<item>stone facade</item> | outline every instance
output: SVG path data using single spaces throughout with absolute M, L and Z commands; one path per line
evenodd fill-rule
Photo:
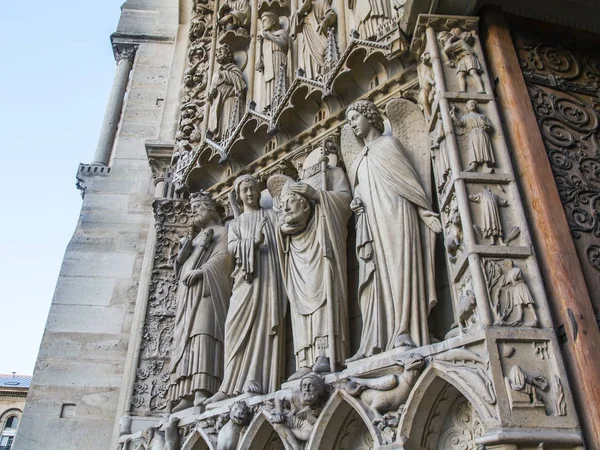
M 21 376 L 14 373 L 10 375 L 0 374 L 0 450 L 11 450 L 22 416 L 27 395 L 31 380 L 31 376 Z
M 540 252 L 539 230 L 550 225 L 531 222 L 531 197 L 524 202 L 521 184 L 529 185 L 514 154 L 522 151 L 504 121 L 510 110 L 496 94 L 495 64 L 485 60 L 495 49 L 480 31 L 479 8 L 414 1 L 378 0 L 239 1 L 235 0 L 126 1 L 119 28 L 112 38 L 118 66 L 94 163 L 80 165 L 76 178 L 83 197 L 82 217 L 65 256 L 32 383 L 32 388 L 15 448 L 171 449 L 480 449 L 581 448 L 596 448 L 594 430 L 579 425 L 593 423 L 594 412 L 584 407 L 576 381 L 581 369 L 561 347 L 559 300 L 547 290 L 548 258 Z M 596 139 L 594 123 L 586 128 L 562 109 L 583 145 Z M 512 76 L 539 81 L 533 72 L 517 67 Z M 561 136 L 541 128 L 546 141 L 555 146 Z M 588 57 L 586 76 L 593 80 L 598 68 Z M 581 340 L 595 339 L 599 330 L 583 329 Z M 550 107 L 542 103 L 535 114 L 548 116 Z M 595 166 L 592 160 L 580 169 L 589 175 Z

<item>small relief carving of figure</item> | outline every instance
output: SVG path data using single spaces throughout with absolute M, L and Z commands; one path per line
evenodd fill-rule
M 234 284 L 225 326 L 225 373 L 219 392 L 204 403 L 211 403 L 244 393 L 264 394 L 276 391 L 279 387 L 284 346 L 283 327 L 287 300 L 281 276 L 276 236 L 277 214 L 271 209 L 265 209 L 260 206 L 260 192 L 258 181 L 250 175 L 244 175 L 236 179 L 231 199 L 235 217 L 229 225 L 228 250 L 235 257 Z M 238 199 L 243 204 L 243 212 L 239 211 Z
M 545 404 L 542 400 L 538 391 L 546 391 L 549 384 L 547 380 L 544 376 L 540 375 L 534 378 L 525 373 L 519 365 L 514 365 L 509 372 L 508 377 L 505 377 L 505 384 L 510 387 L 509 394 L 509 398 L 512 409 L 520 407 L 545 408 Z
M 526 326 L 536 327 L 538 323 L 536 312 L 534 307 L 535 303 L 530 291 L 523 277 L 522 269 L 514 266 L 513 260 L 507 259 L 502 262 L 504 273 L 504 277 L 502 285 L 503 290 L 506 294 L 506 302 L 510 309 L 516 308 L 516 316 L 508 325 L 517 325 L 524 324 Z M 528 308 L 534 320 L 523 323 L 524 317 L 524 309 Z
M 435 97 L 435 83 L 433 70 L 431 64 L 431 54 L 427 50 L 422 53 L 421 58 L 420 57 L 421 62 L 417 67 L 417 72 L 420 86 L 419 95 L 419 101 L 423 107 L 428 117 L 430 117 L 432 113 L 432 107 Z
M 278 203 L 281 214 L 281 223 L 277 230 L 277 237 L 283 277 L 289 299 L 297 372 L 289 379 L 298 379 L 311 371 L 316 373 L 333 372 L 344 363 L 348 345 L 348 333 L 346 247 L 347 223 L 351 216 L 350 203 L 351 195 L 343 169 L 335 167 L 325 169 L 319 174 L 296 184 L 293 179 L 282 175 L 273 175 L 268 182 L 269 190 Z
M 445 230 L 445 241 L 446 249 L 448 253 L 450 262 L 455 263 L 458 258 L 458 253 L 462 247 L 463 241 L 462 221 L 458 209 L 458 205 L 455 194 L 453 196 L 450 203 L 444 208 L 445 224 L 444 226 Z
M 491 245 L 509 245 L 503 239 L 503 230 L 499 210 L 499 206 L 508 206 L 508 202 L 497 195 L 486 185 L 479 194 L 468 195 L 470 200 L 480 204 L 480 225 L 473 225 L 479 236 L 491 240 Z
M 501 261 L 489 259 L 483 263 L 484 273 L 486 278 L 488 291 L 493 305 L 498 325 L 515 326 L 523 325 L 529 327 L 538 327 L 538 322 L 534 300 L 529 288 L 525 282 L 522 270 L 514 265 L 513 261 L 509 259 Z M 525 320 L 527 314 L 530 320 Z
M 223 426 L 219 432 L 217 442 L 217 450 L 236 450 L 239 442 L 243 436 L 253 416 L 252 411 L 245 402 L 239 401 L 234 403 L 230 408 L 229 417 L 230 420 Z
M 391 19 L 392 15 L 392 2 L 388 0 L 348 0 L 348 7 L 354 11 L 354 23 L 361 39 L 372 40 L 376 40 L 378 29 Z
M 281 26 L 279 17 L 273 13 L 266 12 L 261 16 L 262 30 L 258 37 L 260 43 L 259 52 L 259 60 L 256 67 L 256 70 L 263 73 L 264 86 L 262 104 L 264 112 L 272 111 L 276 105 L 273 105 L 277 82 L 283 82 L 287 87 L 287 56 L 290 42 L 289 33 Z M 280 81 L 280 72 L 283 71 L 283 80 Z
M 309 373 L 304 375 L 301 380 L 299 389 L 293 391 L 291 398 L 275 399 L 275 408 L 266 411 L 269 420 L 278 433 L 293 450 L 303 450 L 311 435 L 318 418 L 327 400 L 327 391 L 324 380 L 321 376 L 315 373 Z
M 217 48 L 216 61 L 220 66 L 213 77 L 211 87 L 208 95 L 212 103 L 208 126 L 208 130 L 212 133 L 213 139 L 220 140 L 226 139 L 239 123 L 244 113 L 245 98 L 247 86 L 241 70 L 235 65 L 233 52 L 228 44 L 222 44 Z
M 250 2 L 247 0 L 225 0 L 221 6 L 218 13 L 218 24 L 225 30 L 231 30 L 247 34 L 250 25 L 251 13 Z
M 442 47 L 446 62 L 449 67 L 456 67 L 460 92 L 467 92 L 467 76 L 470 76 L 478 89 L 478 93 L 486 93 L 481 76 L 483 70 L 472 46 L 474 42 L 475 37 L 473 32 L 464 32 L 458 28 L 454 28 L 449 32 L 444 30 L 438 34 L 438 40 Z
M 343 144 L 341 149 L 352 185 L 354 196 L 351 206 L 357 217 L 356 232 L 356 243 L 359 262 L 359 301 L 363 323 L 360 348 L 350 361 L 395 348 L 426 345 L 429 341 L 428 315 L 436 300 L 434 277 L 433 244 L 436 235 L 443 229 L 424 188 L 431 180 L 421 180 L 407 150 L 396 137 L 383 135 L 384 127 L 383 118 L 375 105 L 369 101 L 359 101 L 349 107 L 346 114 L 350 126 L 363 150 L 351 153 L 350 144 Z M 432 163 L 421 148 L 415 158 L 426 158 L 427 168 Z
M 441 113 L 438 113 L 436 125 L 432 138 L 432 143 L 431 152 L 437 189 L 439 193 L 442 193 L 451 173 L 448 155 L 447 142 L 442 122 Z
M 186 103 L 200 100 L 202 92 L 204 91 L 207 85 L 207 77 L 206 73 L 208 68 L 206 62 L 198 62 L 191 67 L 186 73 L 184 77 L 184 83 L 186 94 L 183 101 L 184 105 Z
M 451 109 L 450 114 L 454 122 L 457 127 L 465 130 L 468 134 L 469 156 L 469 167 L 464 171 L 475 171 L 478 167 L 483 166 L 483 171 L 489 173 L 494 172 L 495 160 L 492 145 L 490 140 L 489 133 L 494 130 L 491 122 L 485 115 L 478 112 L 479 106 L 475 100 L 469 100 L 466 105 L 467 111 L 459 120 L 456 116 L 456 108 L 454 104 Z
M 174 264 L 178 282 L 173 342 L 174 346 L 171 371 L 170 400 L 178 403 L 173 411 L 178 411 L 193 405 L 198 406 L 210 395 L 216 392 L 223 377 L 223 349 L 225 320 L 231 292 L 231 282 L 229 276 L 233 267 L 233 260 L 227 249 L 227 229 L 222 224 L 213 201 L 208 195 L 201 193 L 191 194 L 191 206 L 194 217 L 192 234 L 182 239 Z
M 292 22 L 295 29 L 293 36 L 300 34 L 301 40 L 299 47 L 299 59 L 298 66 L 303 69 L 306 77 L 312 79 L 316 79 L 323 74 L 323 70 L 326 64 L 326 57 L 328 42 L 328 31 L 334 27 L 338 17 L 332 7 L 332 0 L 304 0 L 295 14 Z
M 407 400 L 425 364 L 425 358 L 421 355 L 417 353 L 411 353 L 405 359 L 397 361 L 399 365 L 404 368 L 402 374 L 394 374 L 386 375 L 375 378 L 367 378 L 349 377 L 345 389 L 350 395 L 358 397 L 370 408 L 376 418 L 372 421 L 376 424 L 387 418 L 384 416 L 394 416 L 399 419 L 403 411 L 403 407 Z

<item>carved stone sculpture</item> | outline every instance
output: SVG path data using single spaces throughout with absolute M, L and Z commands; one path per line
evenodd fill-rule
M 448 255 L 448 258 L 451 263 L 455 263 L 458 259 L 459 253 L 463 245 L 463 239 L 462 222 L 458 208 L 457 200 L 455 195 L 453 195 L 450 202 L 444 209 L 445 225 L 444 223 L 445 233 L 445 244 Z
M 354 21 L 356 29 L 361 39 L 372 40 L 376 40 L 378 29 L 384 25 L 392 16 L 392 3 L 388 0 L 349 0 L 348 5 L 350 9 L 354 10 Z
M 374 378 L 367 378 L 349 377 L 349 382 L 345 387 L 346 391 L 352 395 L 360 398 L 371 410 L 375 417 L 374 422 L 376 423 L 382 420 L 384 415 L 389 414 L 399 417 L 402 413 L 401 408 L 405 403 L 425 364 L 425 358 L 421 355 L 416 353 L 412 353 L 403 361 L 399 361 L 399 365 L 403 367 L 404 371 L 400 374 L 392 374 Z
M 527 375 L 520 366 L 514 365 L 510 370 L 508 376 L 504 378 L 509 396 L 509 401 L 512 409 L 517 408 L 541 408 L 545 409 L 545 405 L 540 396 L 538 390 L 545 391 L 548 389 L 548 382 L 546 378 L 541 375 L 534 377 Z
M 328 168 L 326 157 L 323 158 L 321 172 L 299 183 L 283 175 L 275 175 L 268 180 L 269 193 L 278 201 L 283 223 L 278 227 L 277 236 L 283 277 L 289 300 L 297 371 L 291 379 L 298 379 L 310 372 L 332 372 L 344 363 L 348 344 L 347 284 L 346 253 L 347 222 L 351 216 L 350 204 L 351 194 L 342 168 Z
M 332 8 L 332 0 L 304 0 L 296 12 L 293 19 L 293 25 L 295 29 L 294 35 L 301 34 L 301 41 L 299 45 L 299 59 L 298 66 L 303 69 L 306 77 L 314 79 L 323 74 L 323 70 L 326 64 L 326 57 L 328 42 L 328 30 L 334 26 L 337 20 L 336 12 Z
M 226 30 L 232 30 L 246 34 L 249 31 L 251 15 L 250 3 L 246 0 L 225 0 L 219 9 L 218 16 L 218 24 Z
M 520 234 L 520 230 L 518 227 L 514 227 L 505 239 L 500 217 L 499 206 L 503 207 L 508 206 L 508 201 L 495 194 L 488 186 L 485 186 L 480 193 L 469 195 L 469 200 L 480 204 L 480 225 L 473 225 L 476 231 L 479 236 L 491 240 L 491 245 L 507 245 Z
M 493 125 L 485 115 L 478 112 L 479 106 L 475 100 L 469 100 L 466 105 L 468 112 L 459 119 L 456 115 L 456 109 L 454 106 L 450 112 L 452 119 L 457 127 L 465 130 L 468 135 L 469 157 L 469 167 L 464 171 L 475 171 L 478 167 L 483 166 L 483 171 L 489 173 L 494 172 L 495 160 L 492 145 L 488 134 L 493 130 Z
M 486 93 L 481 76 L 483 70 L 472 46 L 475 38 L 474 33 L 470 32 L 464 32 L 459 28 L 455 28 L 450 31 L 443 31 L 438 34 L 438 40 L 442 46 L 443 51 L 443 55 L 446 59 L 446 64 L 450 67 L 456 67 L 460 92 L 467 92 L 467 76 L 471 77 L 477 88 L 479 93 Z
M 228 44 L 222 44 L 217 48 L 216 61 L 220 66 L 216 71 L 213 77 L 209 97 L 212 103 L 208 125 L 208 129 L 212 134 L 213 139 L 221 140 L 226 139 L 239 123 L 244 112 L 246 90 L 247 86 L 242 73 L 235 63 L 233 52 Z
M 359 101 L 348 108 L 346 114 L 352 130 L 362 143 L 353 143 L 345 130 L 342 136 L 342 151 L 354 193 L 352 208 L 357 215 L 356 232 L 357 253 L 359 261 L 359 300 L 363 323 L 360 348 L 352 360 L 401 346 L 419 346 L 429 343 L 427 319 L 430 310 L 436 301 L 434 281 L 433 241 L 436 233 L 441 232 L 442 227 L 423 186 L 431 181 L 422 182 L 406 150 L 397 138 L 383 135 L 383 119 L 375 105 L 368 101 Z M 421 149 L 420 154 L 426 159 L 426 167 L 430 167 L 429 156 Z M 427 146 L 427 135 L 425 130 L 422 145 Z
M 230 420 L 219 431 L 217 443 L 217 450 L 236 450 L 239 442 L 243 436 L 245 431 L 251 420 L 253 415 L 251 410 L 246 403 L 242 401 L 238 401 L 233 404 L 230 409 L 229 416 Z
M 432 113 L 432 107 L 435 97 L 435 83 L 433 70 L 431 64 L 431 56 L 428 51 L 424 51 L 421 56 L 421 61 L 417 68 L 417 72 L 419 80 L 420 89 L 419 90 L 419 101 L 423 107 L 428 117 L 430 117 Z
M 283 331 L 286 303 L 285 291 L 281 277 L 275 230 L 277 219 L 276 213 L 270 209 L 262 209 L 259 203 L 260 192 L 257 180 L 250 175 L 244 175 L 236 179 L 232 197 L 232 206 L 238 214 L 229 225 L 228 245 L 229 251 L 235 257 L 234 285 L 225 327 L 225 370 L 224 379 L 218 393 L 204 403 L 210 403 L 243 393 L 264 394 L 275 391 L 279 387 L 283 345 Z M 242 200 L 243 212 L 239 214 L 237 200 Z
M 327 399 L 327 392 L 323 378 L 315 373 L 308 373 L 301 380 L 299 389 L 293 391 L 292 398 L 276 399 L 274 409 L 267 411 L 268 419 L 292 450 L 303 450 L 311 435 L 315 424 Z
M 263 74 L 264 85 L 263 89 L 262 102 L 263 110 L 267 112 L 276 108 L 275 95 L 277 91 L 277 83 L 282 83 L 287 86 L 287 56 L 289 48 L 290 40 L 288 31 L 281 26 L 279 17 L 271 12 L 266 12 L 261 16 L 262 26 L 262 31 L 258 37 L 260 44 L 260 54 L 256 69 Z
M 438 113 L 437 121 L 432 138 L 431 155 L 432 157 L 437 189 L 439 193 L 442 193 L 447 182 L 450 177 L 451 172 L 448 154 L 447 143 L 442 120 L 441 113 Z
M 214 203 L 210 197 L 201 193 L 191 194 L 191 205 L 193 216 L 193 233 L 183 238 L 175 260 L 175 273 L 178 279 L 177 298 L 177 308 L 174 330 L 174 349 L 172 363 L 172 383 L 170 387 L 170 400 L 180 402 L 174 410 L 192 406 L 192 395 L 194 405 L 199 406 L 209 396 L 216 392 L 222 380 L 223 374 L 223 349 L 225 320 L 231 291 L 231 284 L 229 276 L 233 267 L 233 260 L 227 249 L 227 229 L 222 224 Z
M 178 424 L 180 419 L 176 417 L 172 417 L 169 422 L 165 430 L 165 450 L 180 450 L 180 441 L 178 428 Z
M 535 308 L 535 302 L 531 293 L 524 279 L 521 268 L 515 266 L 513 261 L 509 259 L 498 261 L 489 259 L 484 261 L 484 272 L 487 282 L 487 286 L 496 316 L 496 324 L 508 326 L 518 326 L 522 325 L 530 327 L 538 327 L 538 320 Z

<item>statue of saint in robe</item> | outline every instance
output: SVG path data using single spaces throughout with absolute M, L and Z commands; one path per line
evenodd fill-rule
M 227 229 L 222 224 L 214 203 L 208 195 L 195 193 L 191 195 L 191 205 L 193 217 L 193 234 L 183 238 L 175 260 L 175 273 L 178 280 L 177 295 L 177 305 L 174 330 L 174 347 L 172 363 L 172 381 L 169 392 L 169 399 L 177 403 L 175 411 L 199 405 L 210 395 L 216 393 L 223 377 L 223 347 L 225 322 L 231 291 L 230 275 L 233 267 L 233 259 L 227 248 Z
M 289 48 L 289 33 L 280 24 L 279 17 L 273 13 L 269 12 L 265 12 L 261 17 L 262 27 L 262 33 L 259 34 L 258 38 L 260 42 L 260 55 L 256 70 L 263 73 L 263 79 L 264 83 L 262 99 L 262 103 L 263 111 L 268 112 L 276 108 L 277 104 L 273 104 L 278 82 L 283 84 L 282 90 L 287 89 L 287 56 Z
M 238 198 L 243 205 L 243 212 L 238 214 L 229 225 L 228 249 L 235 259 L 233 290 L 225 325 L 225 373 L 219 392 L 204 403 L 211 403 L 244 393 L 265 394 L 276 391 L 279 387 L 282 374 L 284 343 L 284 320 L 287 300 L 281 276 L 275 231 L 278 215 L 271 209 L 262 209 L 259 203 L 260 192 L 257 180 L 250 175 L 243 175 L 235 180 L 232 203 L 235 212 Z
M 370 40 L 376 40 L 378 29 L 392 18 L 392 2 L 389 0 L 348 0 L 349 8 L 354 10 L 354 24 L 361 39 Z
M 436 300 L 435 294 L 433 249 L 435 233 L 442 232 L 441 223 L 434 212 L 424 187 L 431 179 L 422 182 L 408 152 L 396 137 L 383 135 L 384 127 L 383 119 L 376 106 L 371 101 L 359 101 L 349 107 L 346 114 L 351 129 L 364 145 L 350 155 L 347 127 L 343 135 L 341 151 L 344 157 L 354 195 L 351 208 L 357 215 L 357 253 L 359 261 L 359 300 L 363 323 L 360 348 L 351 361 L 398 347 L 422 346 L 429 343 L 428 315 Z M 396 115 L 417 114 L 408 120 L 418 119 L 422 125 L 420 134 L 415 133 L 412 139 L 421 141 L 426 150 L 428 140 L 424 119 L 417 106 L 401 98 L 399 109 L 391 114 L 388 104 L 388 116 L 393 123 Z M 426 167 L 431 167 L 428 151 L 420 151 Z M 408 128 L 400 132 L 411 132 Z
M 347 223 L 352 214 L 350 208 L 351 195 L 343 169 L 336 167 L 328 168 L 325 163 L 322 171 L 298 183 L 282 175 L 276 175 L 270 178 L 268 184 L 269 190 L 279 206 L 282 222 L 276 231 L 283 277 L 289 301 L 297 372 L 289 379 L 298 379 L 311 372 L 321 373 L 337 371 L 344 363 L 348 348 L 347 275 L 346 249 Z
M 337 20 L 337 16 L 331 5 L 332 0 L 304 0 L 297 11 L 294 16 L 293 23 L 297 32 L 301 34 L 301 41 L 299 45 L 299 59 L 298 66 L 303 69 L 307 78 L 313 79 L 317 79 L 322 73 L 325 62 L 327 43 L 327 33 L 328 29 L 334 26 Z
M 235 65 L 233 52 L 228 44 L 223 44 L 217 49 L 216 60 L 220 66 L 216 71 L 213 77 L 211 87 L 208 96 L 212 103 L 209 118 L 208 129 L 212 134 L 212 138 L 216 140 L 221 140 L 226 139 L 239 123 L 244 113 L 246 90 L 247 86 L 241 70 Z

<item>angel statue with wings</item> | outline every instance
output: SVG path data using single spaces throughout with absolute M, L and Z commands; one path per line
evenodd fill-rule
M 352 209 L 357 214 L 356 231 L 356 248 L 359 261 L 359 303 L 363 322 L 360 349 L 348 362 L 398 347 L 422 346 L 429 343 L 428 314 L 436 302 L 434 275 L 434 252 L 435 234 L 443 231 L 438 216 L 432 209 L 429 189 L 431 177 L 426 125 L 421 112 L 416 105 L 405 99 L 395 99 L 389 102 L 386 112 L 396 136 L 384 135 L 384 121 L 376 106 L 371 101 L 357 101 L 346 110 L 348 124 L 343 128 L 341 149 L 353 192 Z

